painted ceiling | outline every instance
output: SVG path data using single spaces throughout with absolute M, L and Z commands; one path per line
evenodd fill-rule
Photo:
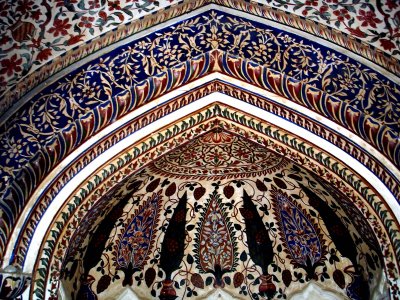
M 342 298 L 365 299 L 378 295 L 397 300 L 400 250 L 399 220 L 400 178 L 400 80 L 399 47 L 400 5 L 394 1 L 327 0 L 323 1 L 263 1 L 253 2 L 222 0 L 208 1 L 71 1 L 40 2 L 20 0 L 16 2 L 0 1 L 0 82 L 2 98 L 0 102 L 0 256 L 3 268 L 11 264 L 20 268 L 33 281 L 22 299 L 83 299 L 82 293 L 101 299 L 109 296 L 128 297 L 150 295 L 164 299 L 212 296 L 215 290 L 228 297 L 293 297 L 302 291 L 328 290 Z M 12 299 L 17 291 L 6 287 L 9 296 L 4 296 L 1 288 L 0 296 Z M 223 235 L 222 244 L 212 243 L 215 233 Z M 21 280 L 15 287 L 22 291 L 27 283 Z M 143 220 L 147 221 L 145 229 L 138 229 Z M 304 240 L 301 231 L 310 233 Z
M 379 244 L 370 228 L 351 201 L 331 187 L 315 181 L 314 175 L 285 158 L 241 136 L 215 128 L 161 157 L 108 192 L 100 202 L 92 208 L 81 226 L 73 234 L 63 267 L 62 282 L 65 293 L 72 293 L 72 299 L 116 299 L 126 287 L 131 286 L 131 294 L 142 299 L 157 297 L 164 299 L 204 297 L 217 292 L 236 299 L 282 298 L 302 289 L 312 280 L 343 297 L 347 296 L 351 299 L 367 299 L 379 282 L 381 267 Z M 374 298 L 386 295 L 374 294 Z

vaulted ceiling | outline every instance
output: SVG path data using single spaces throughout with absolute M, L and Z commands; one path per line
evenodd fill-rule
M 358 288 L 369 290 L 371 297 L 398 297 L 399 260 L 400 138 L 399 38 L 400 6 L 393 1 L 268 1 L 250 2 L 225 0 L 205 1 L 70 1 L 38 2 L 21 0 L 15 3 L 1 2 L 0 77 L 1 92 L 0 169 L 0 255 L 3 267 L 12 264 L 22 269 L 33 280 L 23 299 L 83 298 L 83 292 L 101 298 L 122 296 L 120 286 L 131 286 L 132 293 L 139 297 L 150 294 L 161 298 L 210 296 L 216 288 L 234 297 L 294 297 L 312 282 L 340 297 L 368 299 Z M 147 231 L 137 228 L 147 211 L 151 211 Z M 213 248 L 213 228 L 217 226 L 223 242 Z M 180 210 L 186 214 L 182 226 L 177 220 Z M 135 244 L 136 234 L 142 234 L 140 247 Z M 307 240 L 301 240 L 303 232 L 310 232 Z M 173 262 L 164 258 L 175 254 Z M 263 232 L 261 240 L 255 232 Z

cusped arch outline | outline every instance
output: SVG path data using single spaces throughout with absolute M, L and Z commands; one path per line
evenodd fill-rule
M 43 140 L 31 154 L 32 155 L 19 170 L 14 170 L 18 175 L 9 178 L 11 183 L 4 193 L 2 204 L 4 213 L 1 225 L 2 233 L 0 249 L 5 249 L 14 224 L 18 218 L 29 196 L 45 175 L 53 168 L 69 153 L 92 135 L 127 113 L 150 101 L 161 94 L 178 88 L 197 78 L 215 72 L 220 72 L 250 83 L 312 109 L 349 129 L 373 145 L 388 157 L 390 161 L 399 166 L 400 143 L 395 131 L 385 124 L 376 120 L 341 100 L 315 88 L 311 85 L 294 79 L 289 75 L 281 73 L 253 61 L 242 58 L 220 50 L 215 49 L 192 58 L 183 63 L 168 67 L 166 71 L 148 78 L 135 85 L 130 89 L 123 90 L 115 94 L 110 94 L 111 98 L 100 103 L 85 114 L 79 114 L 77 118 L 73 118 L 60 128 L 57 133 L 52 132 L 50 140 Z M 397 198 L 399 192 L 398 178 L 392 176 L 390 171 L 378 174 L 386 182 Z M 381 165 L 384 170 L 387 166 Z M 32 104 L 32 109 L 37 104 Z M 87 97 L 85 101 L 90 102 Z
M 54 197 L 66 183 L 97 156 L 102 153 L 122 139 L 156 120 L 161 118 L 176 110 L 215 92 L 221 92 L 279 116 L 309 130 L 334 144 L 356 158 L 375 173 L 390 188 L 394 196 L 398 187 L 391 177 L 387 176 L 379 160 L 361 149 L 350 139 L 338 134 L 334 130 L 330 130 L 303 115 L 309 112 L 296 113 L 295 109 L 291 109 L 282 104 L 270 100 L 250 91 L 258 88 L 250 85 L 245 89 L 238 86 L 244 84 L 237 80 L 235 85 L 226 83 L 236 81 L 230 77 L 225 77 L 225 81 L 213 80 L 217 74 L 211 74 L 204 85 L 194 82 L 183 90 L 190 89 L 194 86 L 200 86 L 167 103 L 147 112 L 146 116 L 136 120 L 134 125 L 128 126 L 115 132 L 112 138 L 105 139 L 87 149 L 75 163 L 63 172 L 53 172 L 54 175 L 50 175 L 53 183 L 45 189 L 39 184 L 39 192 L 44 189 L 41 200 L 32 202 L 29 206 L 33 208 L 26 215 L 23 223 L 19 223 L 17 227 L 23 229 L 18 231 L 18 239 L 13 247 L 13 255 L 10 255 L 15 263 L 23 265 L 27 249 L 37 224 Z M 92 134 L 93 120 L 89 118 L 90 123 L 83 120 L 83 126 L 77 126 L 74 130 Z M 65 140 L 61 139 L 61 142 L 69 141 L 71 145 L 79 143 L 71 139 L 71 132 L 65 132 Z M 52 158 L 51 153 L 62 147 L 53 147 L 45 157 Z M 50 170 L 39 172 L 46 175 Z M 262 89 L 258 89 L 258 93 L 263 93 Z M 291 103 L 281 98 L 285 103 Z M 76 133 L 75 137 L 82 136 Z M 42 163 L 38 166 L 46 165 Z

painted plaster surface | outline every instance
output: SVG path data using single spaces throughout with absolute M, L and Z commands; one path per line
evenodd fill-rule
M 124 152 L 110 164 L 108 164 L 91 176 L 91 181 L 85 183 L 77 190 L 75 195 L 71 195 L 71 200 L 60 213 L 54 223 L 54 227 L 43 242 L 45 246 L 38 258 L 39 265 L 35 280 L 34 294 L 41 298 L 47 290 L 42 287 L 46 284 L 56 293 L 57 287 L 53 285 L 58 281 L 67 249 L 73 233 L 77 233 L 78 227 L 83 223 L 82 231 L 90 225 L 84 221 L 86 212 L 103 198 L 105 192 L 118 182 L 125 176 L 166 153 L 171 153 L 169 149 L 180 147 L 187 138 L 192 139 L 212 130 L 226 128 L 245 138 L 251 138 L 254 142 L 259 143 L 263 148 L 274 149 L 274 153 L 264 156 L 277 159 L 276 151 L 312 170 L 312 172 L 324 177 L 335 185 L 335 189 L 325 187 L 336 199 L 343 198 L 337 190 L 343 191 L 357 206 L 356 210 L 350 206 L 346 207 L 357 227 L 368 240 L 372 241 L 375 234 L 379 241 L 379 246 L 385 254 L 384 260 L 388 276 L 394 280 L 392 284 L 394 296 L 396 292 L 396 284 L 397 272 L 391 259 L 395 257 L 390 253 L 394 249 L 387 244 L 388 240 L 379 220 L 366 204 L 366 200 L 361 200 L 359 195 L 347 187 L 343 180 L 337 178 L 330 172 L 325 164 L 319 165 L 318 160 L 333 163 L 334 169 L 339 168 L 339 175 L 348 172 L 333 161 L 333 157 L 326 157 L 314 148 L 310 149 L 306 142 L 301 142 L 282 131 L 271 128 L 267 125 L 258 123 L 253 118 L 249 119 L 242 115 L 238 115 L 229 109 L 222 109 L 224 115 L 239 119 L 241 124 L 218 119 L 213 120 L 211 111 L 219 111 L 215 106 L 209 110 L 204 111 L 204 115 L 198 113 L 148 138 L 145 143 L 135 145 L 129 152 Z M 223 175 L 212 167 L 204 175 L 197 172 L 190 176 L 186 170 L 182 176 L 177 174 L 175 170 L 168 171 L 160 170 L 156 167 L 151 167 L 153 175 L 168 174 L 172 182 L 189 177 L 196 181 L 203 180 L 213 182 L 226 178 L 233 181 L 231 174 Z M 181 158 L 186 157 L 181 169 L 187 170 L 187 165 L 193 170 L 190 161 L 199 157 L 194 154 L 199 147 L 189 148 L 179 152 Z M 243 124 L 259 128 L 266 128 L 265 132 L 269 132 L 271 136 L 279 137 L 276 143 L 269 139 L 265 140 L 256 133 L 250 131 L 250 127 L 242 128 Z M 284 145 L 299 144 L 307 149 L 306 153 L 314 153 L 316 160 L 312 160 Z M 230 165 L 231 159 L 226 160 L 229 156 L 224 154 L 228 148 L 226 144 L 224 147 L 217 147 L 218 157 L 223 158 Z M 97 208 L 98 218 L 94 213 L 88 215 L 93 216 L 93 221 L 97 222 L 106 209 Z M 366 220 L 371 223 L 376 232 L 371 235 L 365 228 Z M 158 144 L 157 148 L 146 155 L 140 155 L 141 151 Z M 252 169 L 248 169 L 247 175 L 237 175 L 241 180 L 253 174 Z M 166 158 L 170 162 L 176 161 L 179 156 L 172 153 L 170 157 Z M 51 266 L 50 280 L 42 275 Z M 195 119 L 200 120 L 208 119 L 212 122 L 200 121 L 199 126 L 195 125 Z M 354 257 L 354 252 L 347 252 L 346 246 L 340 251 L 346 251 L 350 257 Z M 214 160 L 211 164 L 223 166 L 221 162 Z M 93 279 L 89 278 L 86 282 L 87 287 L 91 285 Z M 249 164 L 240 161 L 237 165 L 244 167 Z M 111 204 L 108 197 L 102 205 Z M 150 186 L 154 187 L 159 180 L 155 180 Z M 364 217 L 356 218 L 358 213 L 362 213 Z M 250 149 L 259 149 L 255 144 Z M 196 192 L 201 194 L 204 189 L 200 189 Z M 178 128 L 185 129 L 182 134 Z M 266 169 L 260 175 L 268 173 Z M 276 181 L 278 185 L 282 183 L 277 179 Z M 371 242 L 370 247 L 376 248 Z M 283 145 L 278 140 L 282 138 Z M 192 155 L 187 155 L 189 149 Z M 203 165 L 201 158 L 199 166 Z M 365 220 L 365 214 L 370 216 Z M 203 147 L 202 151 L 209 152 Z M 346 177 L 353 177 L 349 173 Z M 360 189 L 365 191 L 365 186 Z M 159 184 L 163 184 L 161 178 Z M 376 206 L 372 202 L 371 207 Z M 104 232 L 103 228 L 98 232 Z M 77 243 L 83 240 L 79 238 Z M 50 253 L 56 254 L 52 257 Z M 117 173 L 118 168 L 122 168 Z M 324 215 L 329 215 L 325 211 Z M 192 142 L 197 145 L 196 141 Z M 105 222 L 109 224 L 113 222 Z
M 0 95 L 0 114 L 27 92 L 39 84 L 38 92 L 30 94 L 5 120 L 0 129 L 0 259 L 17 221 L 32 193 L 39 194 L 38 201 L 27 209 L 9 258 L 10 262 L 23 266 L 36 226 L 64 185 L 87 166 L 92 160 L 127 136 L 205 96 L 218 91 L 281 117 L 316 134 L 348 153 L 381 180 L 395 203 L 400 197 L 399 179 L 389 170 L 400 165 L 400 89 L 398 84 L 399 32 L 400 5 L 392 1 L 327 0 L 323 1 L 269 1 L 265 2 L 217 1 L 55 1 L 51 3 L 21 0 L 14 3 L 0 2 Z M 64 293 L 76 299 L 103 299 L 123 287 L 140 287 L 132 292 L 142 298 L 149 293 L 162 299 L 205 297 L 289 297 L 310 282 L 323 283 L 335 295 L 357 299 L 369 298 L 368 294 L 398 296 L 399 227 L 391 208 L 373 188 L 349 166 L 305 139 L 299 141 L 294 133 L 273 129 L 253 116 L 216 105 L 203 111 L 172 122 L 169 128 L 130 149 L 125 156 L 119 153 L 80 184 L 80 193 L 62 203 L 57 218 L 43 230 L 44 238 L 33 242 L 41 247 L 34 270 L 31 297 L 42 299 L 46 294 L 55 300 L 61 279 Z M 170 91 L 184 87 L 195 80 L 217 72 L 265 90 L 323 116 L 364 140 L 358 143 L 298 111 L 277 104 L 251 91 L 218 81 L 208 83 L 138 116 L 129 126 L 115 129 L 78 156 L 42 191 L 35 190 L 49 173 L 83 143 L 121 118 Z M 93 52 L 176 16 L 180 18 L 156 29 L 143 32 L 140 37 L 91 57 L 71 72 L 40 85 L 41 81 Z M 222 4 L 222 9 L 195 10 L 210 3 Z M 373 146 L 384 158 L 380 161 L 365 149 Z M 271 19 L 284 25 L 275 26 Z M 308 33 L 321 37 L 314 40 Z
M 62 54 L 104 33 L 165 7 L 182 2 L 159 0 L 161 1 L 140 0 L 136 1 L 116 0 L 70 0 L 64 1 L 54 0 L 41 2 L 32 0 L 22 0 L 14 2 L 3 0 L 0 5 L 0 96 L 7 92 L 13 94 L 12 88 L 25 77 Z M 400 18 L 400 7 L 398 2 L 393 0 L 375 1 L 346 0 L 276 1 L 265 1 L 261 0 L 253 3 L 272 7 L 311 20 L 346 33 L 376 48 L 397 59 L 400 57 L 400 34 L 399 30 Z M 1 112 L 4 113 L 5 103 L 1 103 Z
M 210 11 L 133 42 L 130 46 L 121 47 L 71 73 L 45 89 L 16 113 L 15 117 L 3 125 L 4 131 L 0 136 L 3 152 L 0 158 L 2 166 L 0 188 L 2 194 L 14 175 L 23 170 L 37 154 L 43 146 L 54 147 L 55 140 L 76 122 L 80 122 L 96 109 L 100 109 L 100 113 L 115 98 L 118 102 L 131 95 L 131 90 L 136 86 L 140 86 L 149 77 L 176 76 L 167 69 L 174 68 L 181 70 L 185 61 L 192 60 L 196 63 L 200 54 L 205 53 L 203 72 L 209 72 L 216 59 L 209 55 L 210 51 L 226 51 L 231 57 L 228 62 L 222 60 L 222 67 L 235 74 L 238 63 L 235 57 L 245 58 L 249 71 L 258 65 L 267 70 L 283 74 L 290 90 L 293 81 L 314 88 L 317 95 L 321 97 L 320 91 L 332 97 L 332 102 L 320 108 L 323 112 L 331 113 L 331 107 L 342 110 L 341 114 L 333 113 L 335 119 L 350 129 L 367 138 L 378 147 L 382 147 L 389 157 L 397 164 L 399 122 L 400 118 L 400 109 L 397 101 L 400 90 L 396 84 L 361 64 L 335 51 L 283 31 L 222 12 Z M 133 100 L 127 109 L 130 110 L 143 104 L 143 100 Z M 381 146 L 387 143 L 376 139 L 370 132 L 383 140 L 389 140 L 389 148 Z M 175 87 L 172 80 L 167 89 Z M 187 74 L 181 80 L 188 82 Z M 137 98 L 143 93 L 139 88 Z M 307 98 L 310 92 L 306 92 L 303 97 Z M 115 117 L 115 112 L 112 112 L 111 119 Z M 256 81 L 261 80 L 254 74 Z M 310 107 L 315 104 L 307 103 Z
M 285 297 L 314 281 L 343 298 L 366 300 L 369 296 L 368 278 L 372 281 L 380 272 L 379 247 L 372 231 L 352 203 L 334 189 L 315 180 L 314 176 L 281 156 L 234 134 L 216 129 L 204 134 L 160 158 L 107 193 L 77 226 L 70 239 L 70 245 L 65 255 L 60 276 L 64 289 L 70 291 L 72 299 L 108 299 L 108 292 L 130 286 L 140 299 L 204 298 L 219 289 L 228 296 L 240 299 L 261 299 Z M 85 292 L 90 297 L 82 298 Z

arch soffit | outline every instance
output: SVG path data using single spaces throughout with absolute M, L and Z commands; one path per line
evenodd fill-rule
M 202 111 L 197 111 L 166 128 L 146 137 L 146 141 L 141 141 L 137 144 L 131 146 L 129 150 L 123 150 L 110 161 L 106 163 L 93 174 L 69 197 L 68 205 L 64 206 L 57 218 L 47 232 L 47 237 L 43 239 L 42 246 L 35 270 L 35 288 L 30 292 L 43 292 L 40 287 L 48 280 L 39 275 L 44 271 L 55 276 L 48 281 L 49 287 L 57 280 L 58 272 L 52 272 L 60 269 L 63 256 L 66 250 L 65 243 L 69 238 L 62 229 L 70 228 L 70 224 L 79 224 L 81 218 L 101 197 L 105 191 L 109 190 L 118 182 L 133 172 L 144 166 L 152 159 L 161 155 L 170 149 L 181 145 L 184 140 L 195 136 L 209 130 L 212 126 L 226 126 L 232 130 L 237 130 L 239 134 L 246 136 L 256 142 L 287 156 L 333 183 L 347 194 L 352 194 L 351 199 L 357 202 L 362 206 L 361 211 L 366 214 L 364 203 L 358 199 L 360 195 L 340 179 L 336 172 L 344 177 L 357 177 L 347 167 L 335 159 L 305 140 L 299 143 L 300 138 L 272 125 L 259 120 L 253 116 L 243 115 L 241 111 L 220 103 L 206 107 L 203 112 L 204 118 L 198 118 Z M 397 260 L 394 253 L 392 262 L 388 256 L 385 263 L 390 278 L 397 278 Z M 384 244 L 386 233 L 381 232 L 376 236 L 381 236 L 380 242 Z M 393 248 L 391 244 L 384 251 L 393 253 Z M 361 190 L 366 191 L 368 187 L 360 186 Z M 72 206 L 76 209 L 72 214 L 70 210 Z M 375 222 L 374 230 L 378 229 Z M 295 149 L 301 144 L 301 149 Z M 47 266 L 55 268 L 49 270 Z M 201 121 L 197 124 L 196 119 Z M 366 197 L 371 199 L 376 197 Z M 393 264 L 396 266 L 393 270 Z M 70 217 L 69 221 L 65 221 Z
M 41 177 L 49 171 L 57 162 L 85 139 L 104 125 L 123 115 L 128 111 L 133 109 L 148 101 L 150 89 L 146 91 L 152 84 L 157 88 L 152 90 L 154 96 L 175 88 L 195 78 L 214 71 L 219 71 L 252 83 L 256 85 L 288 98 L 295 102 L 305 105 L 334 120 L 355 132 L 375 146 L 388 156 L 391 161 L 398 165 L 400 143 L 394 132 L 384 124 L 380 123 L 351 106 L 315 88 L 311 85 L 305 84 L 268 68 L 259 65 L 251 61 L 244 60 L 218 50 L 214 50 L 198 58 L 190 60 L 183 64 L 171 68 L 165 73 L 147 80 L 143 83 L 136 85 L 134 89 L 135 99 L 129 94 L 133 91 L 125 91 L 114 96 L 116 100 L 112 99 L 109 103 L 103 103 L 93 109 L 94 111 L 84 115 L 79 114 L 79 118 L 73 120 L 77 128 L 71 127 L 71 122 L 59 132 L 60 136 L 54 136 L 49 140 L 43 141 L 46 147 L 39 148 L 31 158 L 26 163 L 26 167 L 19 171 L 20 175 L 6 194 L 5 201 L 8 212 L 6 216 L 8 220 L 2 225 L 5 238 L 9 235 L 10 230 L 9 225 L 14 224 L 30 192 L 35 188 Z M 79 128 L 86 122 L 95 122 L 88 133 Z M 54 159 L 53 148 L 62 148 Z M 74 135 L 78 135 L 79 142 L 70 138 Z M 187 70 L 194 65 L 197 70 Z M 8 241 L 2 240 L 3 248 Z M 166 75 L 168 81 L 164 81 Z M 103 123 L 98 122 L 102 119 Z
M 129 125 L 125 125 L 120 128 L 115 127 L 111 135 L 107 135 L 89 148 L 82 146 L 85 151 L 82 155 L 72 161 L 67 159 L 61 164 L 65 169 L 57 167 L 49 176 L 52 183 L 47 186 L 39 183 L 38 190 L 28 204 L 29 209 L 24 212 L 25 219 L 21 219 L 16 227 L 12 241 L 9 245 L 6 257 L 13 257 L 14 262 L 23 265 L 25 255 L 36 227 L 48 207 L 64 185 L 96 157 L 121 140 L 143 128 L 147 125 L 163 117 L 200 99 L 215 92 L 222 92 L 261 109 L 274 114 L 302 127 L 327 140 L 348 153 L 377 174 L 381 179 L 386 178 L 385 184 L 392 187 L 391 191 L 396 196 L 396 185 L 391 181 L 391 177 L 383 176 L 385 171 L 380 163 L 381 157 L 377 158 L 370 154 L 357 148 L 357 142 L 350 133 L 336 133 L 337 125 L 331 122 L 333 130 L 314 120 L 307 117 L 314 114 L 315 119 L 323 120 L 316 115 L 303 107 L 294 104 L 282 98 L 274 96 L 277 102 L 247 90 L 262 92 L 259 88 L 252 86 L 246 86 L 247 89 L 237 86 L 245 84 L 230 77 L 222 76 L 226 81 L 216 80 L 207 81 L 211 78 L 203 78 L 204 84 L 194 82 L 183 89 L 190 90 L 175 98 L 170 102 L 164 102 L 163 96 L 152 104 L 163 103 L 152 109 L 145 108 L 138 110 L 139 117 L 135 118 Z M 351 185 L 356 186 L 356 180 L 346 179 Z M 16 254 L 10 255 L 10 248 Z M 87 133 L 92 128 L 89 123 Z M 288 108 L 285 102 L 294 107 Z M 148 111 L 143 115 L 139 114 L 143 111 Z M 378 214 L 382 214 L 377 205 Z M 103 131 L 99 136 L 105 136 Z M 220 76 L 216 74 L 212 78 Z M 166 99 L 172 95 L 166 95 Z M 198 87 L 192 89 L 193 85 Z M 228 84 L 227 81 L 235 84 Z M 301 112 L 296 112 L 297 108 Z M 358 143 L 362 143 L 361 139 Z
M 157 96 L 162 94 L 169 90 L 175 89 L 199 77 L 218 71 L 251 83 L 266 90 L 285 97 L 295 102 L 308 107 L 344 125 L 351 130 L 355 131 L 365 139 L 375 142 L 384 153 L 390 156 L 392 160 L 397 158 L 396 154 L 400 148 L 398 139 L 391 139 L 390 130 L 384 125 L 380 127 L 371 126 L 371 119 L 364 116 L 345 103 L 335 99 L 309 85 L 294 81 L 284 75 L 246 60 L 242 60 L 218 50 L 214 50 L 180 65 L 173 67 L 161 75 L 147 79 L 144 83 L 135 86 L 134 90 L 123 93 L 112 99 L 108 103 L 100 105 L 88 113 L 71 123 L 44 147 L 38 151 L 29 164 L 21 172 L 19 177 L 12 183 L 9 195 L 5 199 L 8 203 L 12 202 L 8 224 L 1 224 L 5 227 L 12 225 L 19 212 L 12 214 L 15 207 L 20 210 L 23 206 L 28 196 L 44 175 L 50 170 L 64 157 L 89 137 L 128 112 L 141 106 Z M 394 184 L 393 177 L 387 181 L 392 181 L 389 185 L 398 190 L 398 185 Z M 3 232 L 10 232 L 10 228 L 5 228 Z
M 123 115 L 130 109 L 132 108 L 128 107 L 124 108 L 121 104 L 121 102 L 120 102 L 115 105 L 116 104 L 111 104 L 112 108 L 111 109 L 115 111 L 114 109 L 117 108 L 116 113 L 108 111 L 102 107 L 101 106 L 100 112 L 102 109 L 104 113 L 105 110 L 105 113 L 100 117 L 104 117 L 105 120 L 104 123 L 100 124 L 105 126 L 110 120 L 118 117 Z M 237 58 L 233 57 L 234 61 L 236 58 L 236 62 L 232 65 L 235 67 L 233 70 L 236 74 L 236 77 L 246 80 L 248 80 L 248 74 L 238 76 L 237 74 L 240 74 L 241 69 L 243 64 L 243 62 L 241 62 L 237 63 Z M 34 174 L 31 179 L 35 180 L 42 175 L 39 174 L 44 174 L 43 170 L 39 170 L 37 169 L 41 167 L 36 165 L 37 164 L 32 164 L 31 169 L 33 173 L 32 173 L 28 175 L 30 176 Z M 223 72 L 224 73 L 230 73 L 226 71 L 229 70 L 227 62 L 229 59 L 229 56 L 230 55 L 222 54 L 218 51 L 212 53 L 216 53 L 223 56 L 228 57 L 225 61 L 222 62 L 225 64 L 220 65 L 219 63 L 218 67 L 218 70 Z M 316 92 L 311 88 L 313 87 L 309 87 L 303 92 L 302 90 L 302 98 L 303 96 L 307 97 L 307 92 Z M 57 163 L 55 162 L 49 162 L 51 163 L 46 162 L 44 165 L 50 169 Z M 282 91 L 281 89 L 278 94 L 285 95 L 283 96 L 288 96 L 288 93 L 287 88 Z M 93 124 L 93 126 L 89 131 L 87 135 L 87 137 L 96 132 L 96 131 Z M 43 155 L 48 155 L 52 156 L 52 150 L 45 149 L 45 154 Z M 117 98 L 117 101 L 121 101 L 124 102 L 127 98 L 123 99 L 125 95 L 120 96 L 122 97 Z M 71 149 L 72 149 L 81 143 L 75 142 L 71 142 L 71 145 L 73 145 Z M 174 70 L 173 68 L 168 72 L 172 72 L 178 70 L 183 66 L 177 66 Z M 277 78 L 278 74 L 273 73 L 270 73 L 272 78 L 273 77 Z M 280 85 L 278 83 L 281 78 L 278 81 L 277 79 L 275 84 L 274 82 L 275 88 Z M 345 114 L 342 112 L 340 113 L 336 113 L 336 117 L 333 118 L 337 120 L 337 116 L 341 114 L 341 115 Z M 88 123 L 90 118 L 79 120 Z M 244 62 L 249 66 L 256 66 L 248 62 Z M 64 155 L 68 155 L 66 154 L 73 150 L 69 150 L 65 151 Z M 382 132 L 379 132 L 377 135 L 382 137 Z M 178 83 L 172 88 L 176 88 L 180 84 Z M 207 73 L 203 73 L 201 74 L 197 74 L 197 77 L 198 76 L 206 74 Z M 157 78 L 155 79 L 151 79 L 153 83 L 157 80 Z M 161 88 L 160 93 L 165 92 L 165 88 L 163 91 Z M 304 104 L 303 100 L 302 100 L 297 103 L 299 103 Z M 33 184 L 32 189 L 36 186 L 37 182 L 36 184 Z M 371 138 L 371 136 L 369 136 L 369 139 L 371 139 L 375 140 L 375 138 Z M 228 69 L 224 69 L 220 67 L 222 66 Z M 271 90 L 271 89 L 270 85 L 267 89 Z M 255 83 L 256 85 L 261 86 L 260 84 Z M 297 101 L 301 98 L 297 97 Z M 98 130 L 100 130 L 101 126 L 100 127 L 99 125 Z M 56 159 L 60 159 L 61 155 Z M 40 160 L 36 161 L 40 164 Z M 370 135 L 371 131 L 367 133 Z M 77 133 L 72 133 L 72 135 L 76 134 Z M 34 162 L 36 160 L 31 160 Z M 196 76 L 193 76 L 194 79 Z M 326 114 L 326 111 L 323 112 Z M 68 133 L 71 135 L 71 132 Z M 373 135 L 375 133 L 373 132 L 372 132 Z M 231 69 L 231 73 L 233 73 Z M 313 108 L 315 109 L 315 105 Z M 363 132 L 365 133 L 365 129 Z M 306 101 L 309 100 L 308 98 Z M 336 102 L 333 103 L 337 104 Z M 349 127 L 352 129 L 354 128 Z M 397 148 L 394 149 L 398 149 L 398 146 Z M 118 111 L 119 108 L 120 111 Z M 385 132 L 384 129 L 383 132 Z M 40 180 L 37 181 L 40 182 Z M 50 148 L 52 147 L 47 147 Z M 24 197 L 26 196 L 25 194 Z

